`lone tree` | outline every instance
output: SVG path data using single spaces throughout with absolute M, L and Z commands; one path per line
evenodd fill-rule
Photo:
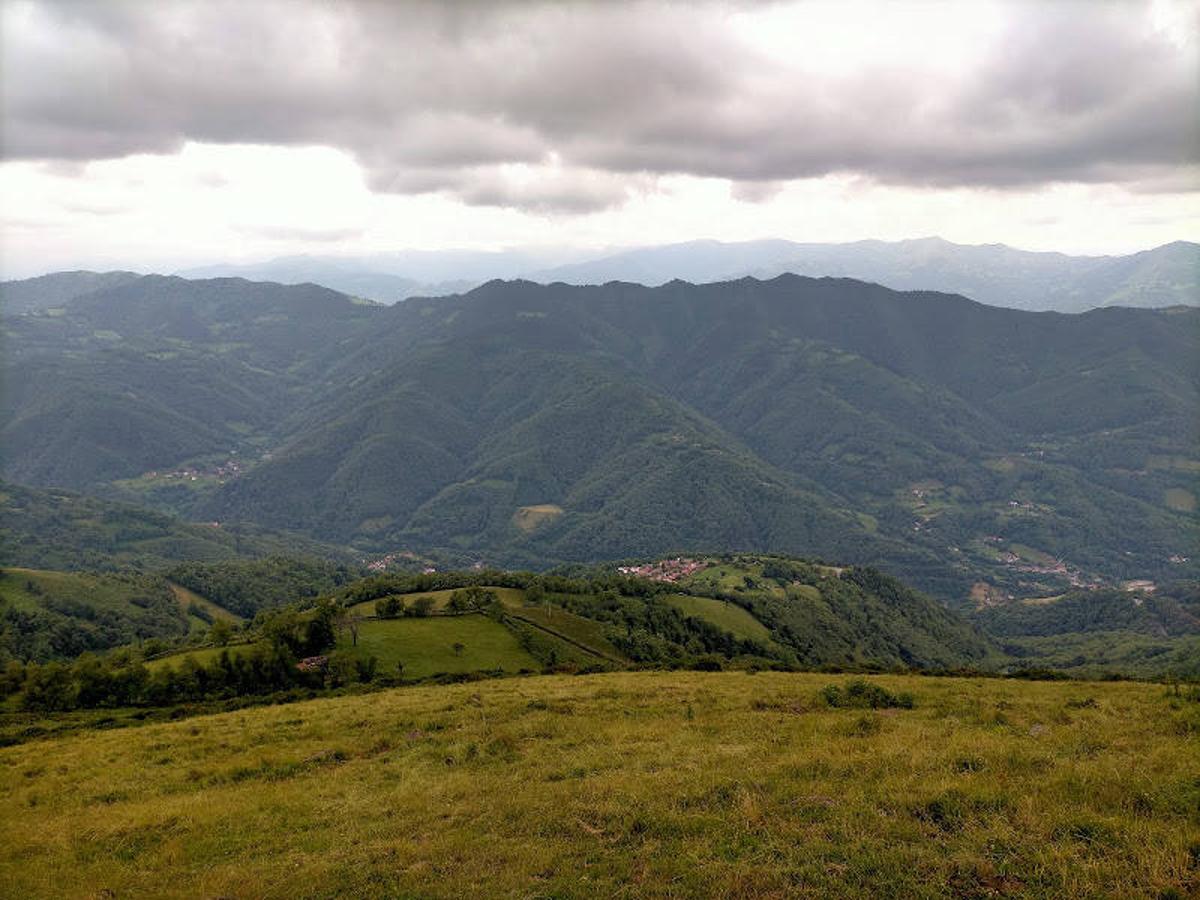
M 209 630 L 208 637 L 211 643 L 217 646 L 226 646 L 232 638 L 232 629 L 229 621 L 223 618 L 217 618 L 213 622 Z
M 343 609 L 339 614 L 336 620 L 339 630 L 348 630 L 352 638 L 352 646 L 356 647 L 358 638 L 359 628 L 362 618 L 359 614 L 349 609 Z
M 466 646 L 461 642 L 455 642 L 453 645 L 453 649 L 456 656 L 461 656 Z

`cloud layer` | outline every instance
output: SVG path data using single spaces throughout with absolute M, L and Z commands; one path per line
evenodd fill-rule
M 301 0 L 16 3 L 4 5 L 1 139 L 5 158 L 69 163 L 176 150 L 187 142 L 333 146 L 353 153 L 375 192 L 444 194 L 465 203 L 569 214 L 614 207 L 670 174 L 728 178 L 739 200 L 771 197 L 785 181 L 842 173 L 904 186 L 1022 188 L 1055 182 L 1119 183 L 1147 190 L 1195 190 L 1200 130 L 1195 5 L 1173 6 L 1173 31 L 1140 3 L 1007 4 L 990 8 L 989 26 L 958 35 L 947 5 L 908 7 L 905 30 L 885 45 L 853 44 L 847 61 L 828 51 L 856 23 L 870 30 L 872 15 L 896 11 L 896 4 L 749 5 L 653 3 L 330 3 Z

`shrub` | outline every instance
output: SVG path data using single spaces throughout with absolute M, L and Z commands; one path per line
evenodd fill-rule
M 829 708 L 897 708 L 912 709 L 914 705 L 913 695 L 906 692 L 895 694 L 880 686 L 871 683 L 863 679 L 855 679 L 843 688 L 833 684 L 825 686 L 820 693 L 820 697 Z
M 404 613 L 409 616 L 416 617 L 427 617 L 431 615 L 435 602 L 433 598 L 428 596 L 421 596 L 416 599 L 411 606 L 405 608 Z
M 390 595 L 378 601 L 375 608 L 377 615 L 381 618 L 389 619 L 401 616 L 405 611 L 404 604 L 401 598 L 395 595 Z

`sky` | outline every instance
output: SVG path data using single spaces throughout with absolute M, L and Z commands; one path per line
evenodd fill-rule
M 832 241 L 923 237 L 1078 253 L 1126 253 L 1181 239 L 1200 240 L 1200 0 L 1137 2 L 633 2 L 334 2 L 330 0 L 33 2 L 5 0 L 0 6 L 0 275 L 11 278 L 70 268 L 173 270 L 206 263 L 253 261 L 291 254 L 358 255 L 409 249 L 569 248 L 578 252 L 697 239 Z

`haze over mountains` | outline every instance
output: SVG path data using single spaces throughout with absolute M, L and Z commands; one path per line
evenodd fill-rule
M 413 251 L 365 256 L 290 256 L 252 264 L 218 264 L 187 269 L 177 273 L 188 278 L 236 277 L 289 284 L 314 283 L 354 296 L 389 304 L 415 296 L 438 296 L 466 291 L 492 279 L 523 278 L 540 283 L 597 284 L 619 281 L 655 286 L 677 279 L 701 284 L 750 276 L 765 279 L 784 273 L 855 278 L 900 290 L 933 290 L 961 294 L 986 304 L 1030 310 L 1073 312 L 1108 306 L 1159 308 L 1175 305 L 1200 305 L 1200 245 L 1183 240 L 1126 256 L 1080 256 L 1019 250 L 1003 245 L 960 245 L 934 237 L 893 242 L 871 240 L 837 244 L 765 240 L 729 243 L 707 240 L 638 248 L 584 259 L 579 251 Z M 9 313 L 51 308 L 85 292 L 132 278 L 132 273 L 61 273 L 4 284 L 0 298 Z M 549 264 L 566 256 L 570 262 Z
M 596 284 L 617 280 L 657 285 L 676 278 L 699 283 L 749 276 L 769 278 L 786 273 L 813 276 L 843 276 L 876 283 L 898 290 L 932 290 L 960 294 L 990 305 L 1032 310 L 1075 312 L 1106 306 L 1163 307 L 1180 304 L 1200 305 L 1200 245 L 1182 241 L 1123 257 L 1091 257 L 1023 251 L 999 244 L 973 246 L 956 244 L 935 237 L 894 242 L 874 241 L 834 244 L 763 241 L 729 244 L 707 241 L 633 250 L 603 259 L 564 266 L 532 274 L 533 281 Z
M 1002 309 L 935 292 L 900 293 L 854 280 L 787 276 L 698 285 L 674 282 L 655 288 L 619 283 L 593 287 L 494 281 L 461 296 L 378 306 L 319 287 L 149 276 L 91 292 L 49 312 L 6 316 L 5 403 L 1 428 L 4 477 L 33 486 L 71 488 L 164 509 L 199 521 L 248 522 L 375 554 L 408 551 L 453 561 L 540 565 L 697 549 L 773 551 L 877 564 L 948 600 L 962 601 L 975 583 L 1029 596 L 1080 584 L 1183 577 L 1197 570 L 1196 408 L 1200 402 L 1200 310 L 1104 309 L 1070 317 Z

